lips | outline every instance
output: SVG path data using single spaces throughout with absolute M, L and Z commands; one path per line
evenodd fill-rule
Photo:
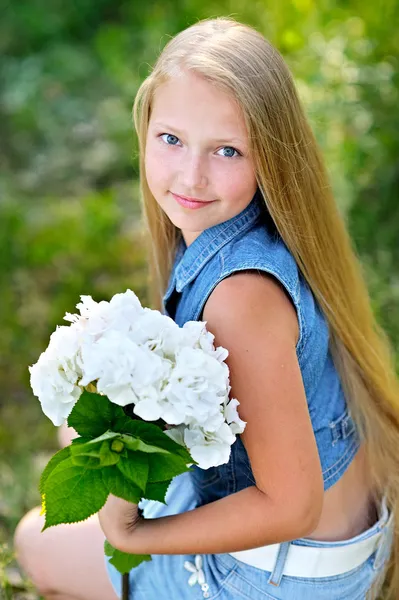
M 188 201 L 191 202 L 201 202 L 203 203 L 212 202 L 212 200 L 209 201 L 200 199 L 198 198 L 188 197 L 180 194 L 176 194 L 172 192 L 173 195 Z
M 198 209 L 207 207 L 211 203 L 215 201 L 208 201 L 196 199 L 194 200 L 188 197 L 178 195 L 171 192 L 171 194 L 178 204 L 187 209 Z

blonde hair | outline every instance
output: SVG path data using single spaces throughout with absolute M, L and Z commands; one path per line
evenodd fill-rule
M 241 106 L 247 127 L 251 153 L 256 169 L 258 185 L 268 209 L 282 238 L 292 254 L 330 324 L 332 355 L 342 381 L 349 406 L 365 442 L 371 475 L 378 495 L 385 494 L 391 509 L 398 515 L 399 501 L 399 384 L 395 373 L 393 355 L 387 336 L 377 323 L 372 311 L 368 292 L 360 264 L 333 196 L 321 153 L 300 103 L 290 71 L 278 51 L 255 29 L 226 18 L 202 20 L 181 32 L 166 45 L 151 73 L 144 81 L 138 91 L 133 108 L 134 120 L 139 140 L 141 184 L 144 217 L 150 240 L 150 272 L 152 276 L 154 303 L 159 309 L 170 272 L 179 232 L 159 206 L 150 191 L 145 177 L 144 158 L 147 131 L 154 94 L 159 85 L 184 70 L 191 70 L 231 94 Z M 389 598 L 399 598 L 399 538 L 396 526 L 393 560 L 386 578 L 390 583 Z

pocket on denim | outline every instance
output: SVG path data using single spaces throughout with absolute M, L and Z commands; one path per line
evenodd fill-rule
M 259 588 L 243 577 L 235 571 L 234 571 L 225 583 L 223 588 L 230 593 L 231 600 L 238 598 L 245 600 L 281 600 L 281 596 L 279 597 L 270 594 L 266 591 Z M 287 598 L 287 600 L 292 600 L 293 597 Z M 268 584 L 270 588 L 272 584 Z
M 223 568 L 230 568 L 229 576 L 225 580 L 223 586 L 225 590 L 229 593 L 232 600 L 236 598 L 241 598 L 245 600 L 280 600 L 281 596 L 277 596 L 273 594 L 273 586 L 267 582 L 271 573 L 242 563 L 236 559 L 233 559 L 234 562 L 228 565 L 224 561 L 223 556 L 215 555 L 215 561 L 223 566 Z
M 298 589 L 298 599 L 307 598 L 320 598 L 320 600 L 361 600 L 365 599 L 367 593 L 376 579 L 377 574 L 373 567 L 374 553 L 368 560 L 352 570 L 338 575 L 318 578 L 294 577 L 287 576 L 282 579 L 289 585 L 294 586 L 294 590 Z
M 283 576 L 279 586 L 275 587 L 268 583 L 270 572 L 247 565 L 239 565 L 226 580 L 224 586 L 226 590 L 231 594 L 231 598 L 241 598 L 245 600 L 294 600 L 342 600 L 365 600 L 367 592 L 371 587 L 377 576 L 377 572 L 373 570 L 373 555 L 364 563 L 348 572 L 334 576 L 315 578 Z
M 215 600 L 220 597 L 223 599 L 222 592 L 225 588 L 226 583 L 230 580 L 236 568 L 236 565 L 227 565 L 224 561 L 220 561 L 218 555 L 211 554 L 207 555 L 203 555 L 204 563 L 203 568 L 206 582 L 209 586 L 209 600 Z

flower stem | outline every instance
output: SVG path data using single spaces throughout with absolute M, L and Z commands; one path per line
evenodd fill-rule
M 129 600 L 129 572 L 127 573 L 122 574 L 122 600 Z

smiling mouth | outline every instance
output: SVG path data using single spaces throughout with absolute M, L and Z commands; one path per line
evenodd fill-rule
M 204 200 L 196 198 L 190 197 L 189 197 L 171 192 L 173 196 L 175 196 L 184 200 L 189 201 L 187 202 L 206 203 L 212 202 L 215 200 Z
M 195 199 L 195 200 L 184 196 L 180 196 L 171 192 L 171 194 L 177 203 L 185 209 L 191 210 L 195 210 L 207 207 L 209 205 L 214 202 L 213 200 L 209 201 Z

